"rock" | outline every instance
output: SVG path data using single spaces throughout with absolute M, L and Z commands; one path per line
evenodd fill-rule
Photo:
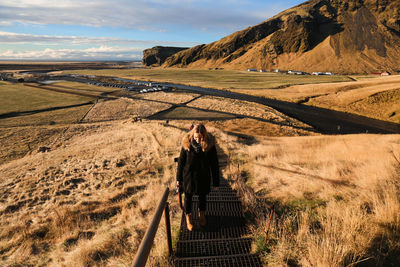
M 125 161 L 121 159 L 122 160 L 118 160 L 115 164 L 115 166 L 119 168 L 125 166 L 126 165 Z
M 148 66 L 158 66 L 162 65 L 167 58 L 174 54 L 183 50 L 185 50 L 188 48 L 176 47 L 171 47 L 155 46 L 155 47 L 148 49 L 144 50 L 143 53 L 143 57 L 142 61 L 143 65 Z
M 41 147 L 39 147 L 38 152 L 42 153 L 47 152 L 51 150 L 49 147 L 43 146 Z

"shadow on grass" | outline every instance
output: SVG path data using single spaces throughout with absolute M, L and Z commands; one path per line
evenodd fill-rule
M 298 171 L 295 171 L 282 168 L 274 166 L 275 165 L 268 165 L 257 163 L 252 163 L 254 164 L 263 167 L 280 171 L 287 172 L 293 174 L 301 175 L 307 177 L 311 178 L 328 183 L 332 185 L 333 186 L 342 186 L 354 188 L 356 187 L 355 185 L 347 181 L 337 180 L 330 179 L 326 178 L 316 175 L 309 174 Z

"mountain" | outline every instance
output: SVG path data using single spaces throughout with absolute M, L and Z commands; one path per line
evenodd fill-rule
M 287 10 L 255 26 L 236 32 L 213 43 L 200 45 L 177 53 L 166 59 L 162 67 L 214 68 L 241 69 L 253 68 L 264 69 L 292 69 L 310 72 L 317 71 L 329 71 L 337 73 L 366 73 L 378 71 L 385 71 L 396 72 L 400 70 L 400 0 L 311 0 Z
M 159 66 L 164 63 L 165 60 L 170 56 L 180 51 L 187 49 L 188 48 L 176 47 L 170 47 L 156 46 L 154 47 L 149 49 L 145 49 L 143 52 L 143 56 L 142 61 L 143 65 L 148 66 Z

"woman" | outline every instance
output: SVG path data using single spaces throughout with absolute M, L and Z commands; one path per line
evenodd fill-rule
M 186 216 L 187 227 L 189 231 L 193 231 L 192 212 L 192 198 L 193 194 L 199 195 L 199 216 L 200 226 L 204 227 L 206 224 L 205 212 L 206 206 L 206 195 L 210 192 L 211 178 L 213 181 L 213 186 L 218 190 L 219 182 L 219 166 L 215 142 L 215 138 L 207 132 L 205 126 L 201 124 L 197 124 L 193 128 L 182 140 L 182 147 L 178 161 L 177 180 L 177 187 L 184 192 L 184 209 Z

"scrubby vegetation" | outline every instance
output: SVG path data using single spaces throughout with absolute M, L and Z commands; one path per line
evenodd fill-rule
M 395 266 L 400 260 L 400 197 L 400 175 L 400 139 L 398 135 L 384 136 L 372 135 L 357 135 L 353 136 L 330 136 L 259 139 L 257 143 L 249 146 L 242 146 L 230 141 L 229 150 L 238 152 L 232 155 L 233 163 L 227 175 L 233 180 L 233 184 L 244 194 L 244 200 L 254 219 L 257 249 L 263 251 L 268 266 L 345 266 L 363 264 L 363 266 Z M 260 239 L 267 227 L 271 208 L 275 211 L 266 247 L 262 246 Z

